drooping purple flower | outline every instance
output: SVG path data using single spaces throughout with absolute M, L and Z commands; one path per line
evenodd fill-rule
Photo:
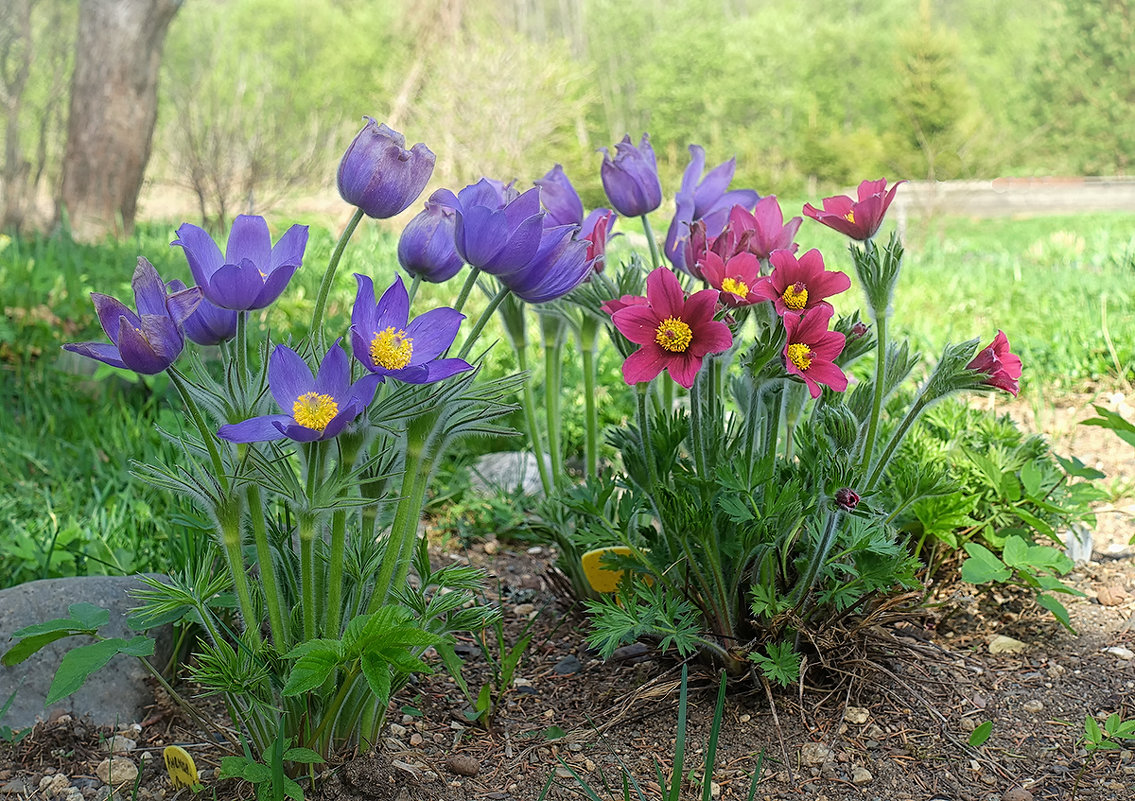
M 236 332 L 238 312 L 219 308 L 202 297 L 200 303 L 191 315 L 185 319 L 182 326 L 184 335 L 196 344 L 207 346 L 213 346 L 233 338 Z M 167 282 L 167 287 L 170 292 L 177 292 L 186 289 L 184 283 L 177 279 Z
M 455 242 L 457 251 L 467 263 L 490 274 L 500 276 L 519 270 L 531 261 L 540 244 L 544 214 L 540 209 L 539 187 L 536 187 L 512 198 L 511 186 L 502 188 L 486 178 L 463 189 L 457 195 Z
M 425 208 L 406 225 L 401 235 L 397 250 L 399 262 L 410 275 L 432 283 L 443 283 L 458 273 L 465 263 L 456 249 L 455 242 L 456 219 L 455 208 L 457 201 L 451 191 L 442 189 L 433 193 L 425 204 Z
M 545 227 L 539 248 L 529 264 L 517 271 L 500 277 L 500 281 L 521 299 L 534 304 L 544 303 L 566 295 L 586 280 L 591 274 L 592 262 L 588 257 L 592 242 L 577 237 L 580 230 L 579 225 L 550 225 Z
M 289 439 L 299 442 L 311 442 L 333 438 L 362 413 L 373 397 L 382 376 L 368 375 L 351 385 L 349 359 L 337 340 L 327 352 L 314 378 L 305 360 L 289 348 L 280 344 L 273 350 L 268 367 L 269 388 L 277 405 L 285 413 L 255 417 L 238 423 L 221 426 L 217 433 L 220 438 L 236 443 L 248 443 Z
M 63 349 L 121 368 L 148 375 L 163 372 L 174 362 L 185 346 L 180 326 L 194 311 L 202 297 L 201 288 L 195 287 L 167 294 L 167 288 L 151 263 L 140 257 L 131 280 L 137 313 L 114 298 L 98 293 L 90 293 L 101 326 L 111 342 L 70 343 L 63 345 Z
M 563 170 L 561 164 L 556 164 L 544 177 L 533 182 L 540 188 L 540 198 L 547 214 L 546 219 L 550 219 L 553 225 L 581 225 L 584 219 L 584 209 L 581 199 Z
M 219 307 L 238 311 L 264 308 L 276 300 L 302 262 L 308 236 L 308 226 L 292 225 L 273 246 L 266 221 L 260 216 L 240 215 L 233 221 L 224 256 L 209 234 L 198 226 L 186 223 L 177 229 L 177 238 L 170 245 L 183 247 L 193 277 L 207 299 Z
M 675 267 L 688 271 L 686 260 L 686 243 L 690 236 L 690 229 L 694 222 L 703 221 L 705 226 L 705 236 L 709 238 L 718 236 L 725 227 L 731 209 L 736 205 L 751 210 L 759 200 L 759 195 L 753 190 L 727 190 L 737 166 L 734 158 L 717 166 L 702 178 L 705 162 L 705 151 L 700 145 L 689 145 L 691 161 L 684 173 L 680 190 L 675 197 L 676 211 L 668 231 L 664 252 L 666 256 Z
M 464 315 L 451 308 L 443 307 L 430 310 L 409 321 L 409 296 L 399 276 L 376 304 L 373 280 L 366 276 L 355 273 L 358 285 L 356 300 L 352 310 L 351 340 L 354 356 L 372 374 L 414 384 L 432 383 L 471 369 L 471 365 L 459 358 L 438 358 L 452 345 Z
M 644 133 L 637 149 L 632 143 L 629 134 L 615 145 L 616 154 L 613 160 L 606 148 L 601 148 L 604 158 L 601 167 L 601 178 L 606 194 L 612 205 L 619 214 L 629 217 L 641 216 L 655 210 L 661 205 L 662 191 L 654 153 L 649 143 L 649 136 Z
M 340 195 L 350 204 L 358 207 L 371 218 L 384 219 L 395 216 L 410 206 L 423 190 L 432 174 L 436 157 L 423 143 L 417 143 L 409 150 L 405 150 L 405 139 L 403 135 L 367 116 L 365 125 L 349 146 L 341 160 L 337 177 L 337 183 Z

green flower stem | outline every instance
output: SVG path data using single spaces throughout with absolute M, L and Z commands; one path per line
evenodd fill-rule
M 347 244 L 364 215 L 362 209 L 357 208 L 338 241 L 327 266 L 318 291 L 309 334 L 312 342 L 318 341 L 321 346 L 317 349 L 322 352 L 326 350 L 325 341 L 322 330 L 326 305 L 331 287 L 341 258 Z
M 747 480 L 751 487 L 753 482 L 754 472 L 754 464 L 753 460 L 757 435 L 757 413 L 759 408 L 761 391 L 757 386 L 755 379 L 751 379 L 751 383 L 744 421 L 745 429 L 745 457 L 744 462 L 747 472 Z
M 786 390 L 783 384 L 775 390 L 776 395 L 768 405 L 770 413 L 767 420 L 767 427 L 764 445 L 766 470 L 771 470 L 775 466 L 782 405 L 782 396 Z
M 647 400 L 650 389 L 650 383 L 638 383 L 636 387 L 637 409 L 638 423 L 643 446 L 644 458 L 646 463 L 649 485 L 648 492 L 652 492 L 659 482 L 657 472 L 656 459 L 653 446 L 653 440 L 647 404 Z
M 458 356 L 463 359 L 467 357 L 480 335 L 488 321 L 511 291 L 508 287 L 502 286 L 479 317 L 472 330 L 466 339 Z
M 299 532 L 301 555 L 301 601 L 304 641 L 316 638 L 316 611 L 314 579 L 315 566 L 314 549 L 314 542 L 316 534 L 316 516 L 308 510 L 299 514 Z
M 187 381 L 172 365 L 167 371 L 201 436 L 213 464 L 215 478 L 226 495 L 229 487 L 228 478 L 224 468 L 222 459 L 214 440 L 215 434 L 207 425 L 199 407 L 188 390 Z
M 407 426 L 405 458 L 398 502 L 379 573 L 374 584 L 374 590 L 367 608 L 367 613 L 372 613 L 387 602 L 395 587 L 401 586 L 408 574 L 431 466 L 429 450 L 431 435 L 437 422 L 437 411 L 426 413 L 412 419 Z
M 651 258 L 651 262 L 650 266 L 652 270 L 662 265 L 662 259 L 656 242 L 648 215 L 644 214 L 641 219 L 645 235 L 647 239 Z
M 674 404 L 674 398 L 676 382 L 670 377 L 668 372 L 663 372 L 661 379 L 661 403 L 663 412 L 668 415 L 672 412 Z
M 479 268 L 472 268 L 469 273 L 460 293 L 456 303 L 453 308 L 457 311 L 461 312 L 481 272 Z
M 540 434 L 535 398 L 529 370 L 526 349 L 526 342 L 514 342 L 518 363 L 518 369 L 525 377 L 523 384 L 522 403 L 529 439 L 535 455 L 542 488 L 546 498 L 552 494 L 553 482 L 545 459 L 542 438 Z
M 838 527 L 843 515 L 842 511 L 829 508 L 818 547 L 807 567 L 807 571 L 798 581 L 790 596 L 790 600 L 796 610 L 801 610 L 818 578 L 821 570 L 835 541 Z
M 339 638 L 340 631 L 342 607 L 343 573 L 345 555 L 346 525 L 347 511 L 342 509 L 337 509 L 332 513 L 331 530 L 331 544 L 329 558 L 329 574 L 327 588 L 327 601 L 325 635 L 332 638 Z
M 562 418 L 561 414 L 562 364 L 562 351 L 565 329 L 563 320 L 557 316 L 545 314 L 540 316 L 542 337 L 545 356 L 545 399 L 546 429 L 548 437 L 548 448 L 552 469 L 552 478 L 554 486 L 558 488 L 562 486 L 565 478 L 561 438 Z
M 706 393 L 706 383 L 713 381 L 704 362 L 702 369 L 697 372 L 691 389 L 690 406 L 690 436 L 691 440 L 690 449 L 694 458 L 696 475 L 703 480 L 707 477 L 706 453 L 704 443 L 704 437 L 706 422 L 703 418 L 705 409 L 703 404 Z
M 305 746 L 324 755 L 328 755 L 327 751 L 321 750 L 322 740 L 329 740 L 330 731 L 328 727 L 336 718 L 345 700 L 352 690 L 356 679 L 359 673 L 357 669 L 350 672 L 342 678 L 339 690 L 322 716 L 318 727 L 309 737 Z
M 247 327 L 248 311 L 238 311 L 235 341 L 237 384 L 242 396 L 240 400 L 242 408 L 246 408 L 248 404 L 246 393 L 246 389 L 248 385 L 248 364 Z
M 228 569 L 232 577 L 240 611 L 244 620 L 245 628 L 255 643 L 260 643 L 259 622 L 252 600 L 241 549 L 241 518 L 239 500 L 229 498 L 217 512 L 221 531 L 222 547 Z
M 408 291 L 408 303 L 411 307 L 412 305 L 422 281 L 421 275 L 414 275 L 411 285 Z
M 597 372 L 595 360 L 597 349 L 597 335 L 599 322 L 589 314 L 584 314 L 578 332 L 581 346 L 584 387 L 585 417 L 585 475 L 590 478 L 598 474 L 598 419 L 595 397 Z
M 873 310 L 875 319 L 877 340 L 876 351 L 875 377 L 874 382 L 872 408 L 860 463 L 860 470 L 865 473 L 871 466 L 873 453 L 883 401 L 886 357 L 886 314 L 884 309 L 881 314 L 879 310 Z
M 283 606 L 271 548 L 268 539 L 265 522 L 265 512 L 262 502 L 259 486 L 254 483 L 249 483 L 246 490 L 248 507 L 260 571 L 269 617 L 270 628 L 274 644 L 281 653 L 285 652 L 291 647 L 287 628 L 284 623 Z
M 895 451 L 910 428 L 917 420 L 929 404 L 925 389 L 908 410 L 898 427 L 893 434 L 873 468 L 864 486 L 865 491 L 870 491 L 875 488 L 884 471 Z

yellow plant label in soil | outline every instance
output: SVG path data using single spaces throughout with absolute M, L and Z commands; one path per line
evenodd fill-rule
M 163 752 L 163 758 L 172 786 L 176 789 L 191 788 L 198 784 L 198 773 L 193 760 L 189 753 L 179 746 L 172 745 L 165 748 Z
M 600 564 L 603 558 L 608 553 L 624 556 L 628 556 L 633 553 L 632 549 L 626 546 L 612 546 L 594 549 L 583 554 L 581 560 L 583 571 L 588 581 L 596 592 L 609 593 L 615 590 L 624 571 L 616 569 L 611 569 Z

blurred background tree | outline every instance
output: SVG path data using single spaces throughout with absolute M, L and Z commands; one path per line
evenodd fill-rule
M 282 198 L 329 191 L 339 155 L 366 113 L 390 124 L 438 152 L 434 185 L 458 186 L 485 174 L 526 184 L 560 161 L 591 206 L 602 201 L 596 149 L 649 131 L 668 187 L 687 163 L 689 143 L 705 145 L 712 163 L 738 156 L 738 182 L 766 193 L 819 195 L 867 177 L 946 179 L 1006 175 L 1123 174 L 1135 157 L 1135 17 L 1132 0 L 855 0 L 834 6 L 825 0 L 501 0 L 492 4 L 465 0 L 186 0 L 170 26 L 161 64 L 159 114 L 146 180 L 155 187 L 181 189 L 186 208 L 153 204 L 154 214 L 196 214 L 212 225 L 225 225 L 235 213 L 264 210 Z M 79 23 L 74 0 L 10 0 L 0 5 L 0 100 L 3 105 L 3 226 L 19 227 L 40 203 L 59 197 L 67 96 Z

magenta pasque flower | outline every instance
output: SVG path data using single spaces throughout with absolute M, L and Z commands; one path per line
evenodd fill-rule
M 366 375 L 351 385 L 349 359 L 337 340 L 328 351 L 314 376 L 303 358 L 286 346 L 278 345 L 270 355 L 268 369 L 269 389 L 282 414 L 266 415 L 223 426 L 217 432 L 218 437 L 236 443 L 262 442 L 289 439 L 299 442 L 321 441 L 333 438 L 358 416 L 371 401 L 382 378 L 377 375 Z
M 900 184 L 906 182 L 901 180 L 894 184 L 889 191 L 885 191 L 886 183 L 885 178 L 874 181 L 862 181 L 857 190 L 858 200 L 854 201 L 848 196 L 835 196 L 822 199 L 823 211 L 819 210 L 806 203 L 803 208 L 803 214 L 855 240 L 864 241 L 873 237 L 878 230 Z
M 728 225 L 713 246 L 725 259 L 727 253 L 748 252 L 766 261 L 775 250 L 787 250 L 795 254 L 798 246 L 793 240 L 802 222 L 802 217 L 794 217 L 785 223 L 780 205 L 775 196 L 770 195 L 759 200 L 752 212 L 740 206 L 733 207 L 730 212 Z
M 691 388 L 705 356 L 727 350 L 732 344 L 732 335 L 727 325 L 713 318 L 719 294 L 715 289 L 700 290 L 686 298 L 677 277 L 667 268 L 657 268 L 648 275 L 646 283 L 647 298 L 626 303 L 612 315 L 613 324 L 627 339 L 642 347 L 627 358 L 623 365 L 624 380 L 629 384 L 649 382 L 665 368 L 676 382 L 687 388 Z
M 1019 380 L 1022 374 L 1022 360 L 1010 351 L 1010 345 L 1005 334 L 1000 329 L 992 342 L 978 353 L 972 361 L 967 365 L 967 369 L 988 375 L 985 384 L 1008 392 L 1016 397 L 1019 391 Z
M 351 316 L 351 343 L 355 358 L 372 374 L 414 384 L 433 383 L 473 368 L 465 360 L 458 358 L 439 358 L 453 343 L 464 315 L 449 307 L 434 308 L 409 321 L 409 296 L 399 276 L 376 303 L 372 278 L 356 273 L 357 293 Z
M 114 298 L 98 293 L 90 293 L 101 326 L 112 343 L 70 343 L 63 345 L 63 349 L 117 367 L 148 375 L 163 372 L 173 363 L 184 348 L 184 338 L 180 327 L 201 302 L 202 292 L 197 286 L 167 294 L 167 288 L 151 262 L 139 257 L 131 282 L 135 297 L 136 313 Z
M 276 300 L 302 262 L 308 238 L 308 226 L 292 225 L 273 246 L 267 223 L 261 216 L 239 215 L 232 223 L 224 256 L 210 234 L 197 226 L 186 223 L 177 228 L 177 239 L 170 245 L 182 247 L 195 282 L 202 289 L 205 298 L 220 308 L 244 311 L 264 308 Z
M 755 292 L 761 282 L 759 261 L 754 254 L 741 252 L 724 261 L 717 253 L 710 251 L 705 255 L 700 263 L 702 277 L 714 288 L 720 290 L 722 302 L 729 306 L 737 306 L 750 305 L 765 299 Z
M 686 259 L 686 241 L 690 237 L 692 224 L 701 220 L 707 237 L 716 237 L 724 229 L 731 207 L 752 208 L 760 196 L 753 190 L 728 190 L 736 165 L 735 159 L 730 159 L 714 168 L 702 178 L 705 162 L 705 151 L 700 145 L 689 145 L 691 160 L 683 175 L 681 186 L 675 197 L 676 211 L 668 230 L 664 251 L 667 258 L 676 268 L 688 271 L 689 265 Z
M 623 216 L 632 217 L 641 216 L 655 210 L 661 205 L 662 191 L 654 153 L 649 142 L 649 136 L 644 133 L 638 147 L 633 146 L 629 134 L 615 145 L 616 154 L 613 160 L 606 148 L 601 148 L 604 158 L 601 167 L 601 180 L 608 198 L 616 211 Z
M 824 299 L 850 289 L 850 278 L 842 272 L 825 270 L 822 255 L 817 249 L 811 249 L 798 259 L 789 250 L 780 250 L 772 252 L 770 260 L 774 268 L 772 274 L 763 280 L 754 292 L 758 299 L 772 301 L 778 314 L 783 316 L 789 313 L 797 313 L 817 308 L 826 308 L 830 315 L 833 310 L 831 304 Z
M 423 143 L 416 144 L 409 150 L 405 149 L 405 139 L 403 135 L 367 116 L 365 125 L 348 147 L 341 160 L 337 176 L 337 183 L 340 194 L 348 203 L 358 207 L 371 218 L 382 219 L 393 217 L 409 207 L 425 188 L 434 168 L 435 156 Z
M 618 218 L 612 210 L 603 208 L 594 210 L 585 218 L 578 236 L 580 240 L 588 241 L 587 258 L 594 272 L 602 272 L 605 267 L 607 241 Z
M 805 382 L 812 397 L 816 399 L 821 393 L 820 383 L 836 391 L 844 391 L 848 385 L 847 377 L 833 361 L 841 353 L 845 342 L 844 334 L 827 330 L 833 312 L 830 306 L 822 306 L 808 310 L 801 314 L 792 313 L 784 315 L 783 320 L 787 335 L 787 340 L 783 353 L 788 374 L 797 376 Z

